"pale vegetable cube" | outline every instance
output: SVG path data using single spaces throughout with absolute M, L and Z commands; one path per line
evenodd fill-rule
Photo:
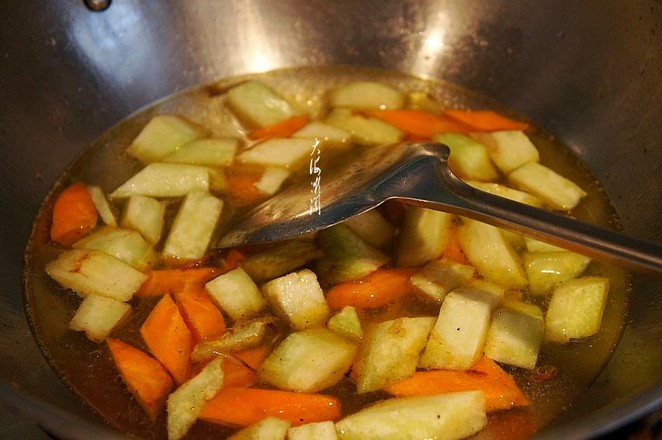
M 566 211 L 573 209 L 587 193 L 578 186 L 578 185 L 541 164 L 532 162 L 522 166 L 508 175 L 508 180 L 516 187 L 522 190 L 530 193 L 544 200 L 551 208 Z
M 162 251 L 164 257 L 179 260 L 200 260 L 206 252 L 222 211 L 223 201 L 204 191 L 195 191 L 188 194 L 184 199 L 175 218 Z
M 342 379 L 351 366 L 357 348 L 354 344 L 324 328 L 319 328 L 290 333 L 271 353 L 263 363 L 258 372 L 260 379 L 274 386 L 282 389 L 303 392 L 316 392 L 334 385 Z
M 339 440 L 361 440 L 370 439 L 391 440 L 414 439 L 459 439 L 471 436 L 487 425 L 487 417 L 485 411 L 485 397 L 481 391 L 465 391 L 431 396 L 399 398 L 385 400 L 342 419 L 335 424 Z
M 318 238 L 319 244 L 324 252 L 323 257 L 318 260 L 317 268 L 320 275 L 327 283 L 332 284 L 342 281 L 360 279 L 389 262 L 389 257 L 373 246 L 366 243 L 348 226 L 342 223 L 320 231 Z
M 451 170 L 463 179 L 471 179 L 489 182 L 497 179 L 498 175 L 497 171 L 492 164 L 486 148 L 484 145 L 468 136 L 458 133 L 442 133 L 434 136 L 433 140 L 444 144 L 450 148 L 450 155 L 448 161 Z
M 71 330 L 85 332 L 87 338 L 95 342 L 100 343 L 131 313 L 131 306 L 127 303 L 103 296 L 90 294 L 85 297 L 75 313 L 69 324 Z
M 252 254 L 242 260 L 241 266 L 251 278 L 257 282 L 262 282 L 288 273 L 321 256 L 321 252 L 317 247 L 314 242 L 304 239 L 287 241 L 258 253 Z
M 353 140 L 359 143 L 367 145 L 386 145 L 395 143 L 403 139 L 404 133 L 394 126 L 376 118 L 368 117 L 352 113 L 351 109 L 343 108 L 335 108 L 327 117 L 325 122 L 332 126 L 346 131 L 350 133 Z
M 266 195 L 272 195 L 276 193 L 291 174 L 291 172 L 285 168 L 275 167 L 267 167 L 264 171 L 259 181 L 253 185 L 261 192 Z
M 137 194 L 153 197 L 178 197 L 183 196 L 193 191 L 208 191 L 210 181 L 208 168 L 195 165 L 168 163 L 160 163 L 156 162 L 148 165 L 130 178 L 110 194 L 110 198 L 125 198 Z
M 121 221 L 122 226 L 136 230 L 150 243 L 155 244 L 160 240 L 164 224 L 164 217 L 166 207 L 164 203 L 151 197 L 136 194 L 129 197 L 125 205 Z
M 272 125 L 294 116 L 296 112 L 289 102 L 268 86 L 258 81 L 250 80 L 230 89 L 227 94 L 227 105 L 236 116 L 245 123 L 252 127 L 264 127 Z
M 114 214 L 111 208 L 107 198 L 105 194 L 99 186 L 89 185 L 88 184 L 87 188 L 93 203 L 101 219 L 106 225 L 111 226 L 117 226 L 117 222 Z
M 331 420 L 322 422 L 310 423 L 299 426 L 289 428 L 287 435 L 288 440 L 336 440 L 338 439 L 334 424 Z
M 415 92 L 410 92 L 407 96 L 407 108 L 418 110 L 426 111 L 432 113 L 441 113 L 443 110 L 442 106 L 431 96 L 425 92 L 413 91 Z
M 522 131 L 510 130 L 485 133 L 473 133 L 472 136 L 485 145 L 490 157 L 500 170 L 506 174 L 525 164 L 539 161 L 539 153 L 536 147 Z
M 373 209 L 351 218 L 347 219 L 344 223 L 360 236 L 366 243 L 381 248 L 387 247 L 392 241 L 395 232 L 395 228 L 377 209 Z
M 442 259 L 429 262 L 422 270 L 415 274 L 410 278 L 410 282 L 418 294 L 423 298 L 440 304 L 448 293 L 471 280 L 475 271 L 473 266 L 465 265 L 450 260 Z
M 96 230 L 82 239 L 73 244 L 73 248 L 78 249 L 98 250 L 106 253 L 140 270 L 144 269 L 153 264 L 157 259 L 156 253 L 150 244 L 136 230 L 106 226 Z
M 221 366 L 222 358 L 218 358 L 211 361 L 195 376 L 183 384 L 169 395 L 167 402 L 167 431 L 169 440 L 178 440 L 185 436 L 188 431 L 197 419 L 202 409 L 203 404 L 210 399 L 222 388 L 224 375 Z
M 308 160 L 314 144 L 314 140 L 306 139 L 278 138 L 271 138 L 241 152 L 236 158 L 241 162 L 247 164 L 263 166 L 269 166 L 289 168 L 295 168 Z
M 548 293 L 555 287 L 566 281 L 576 278 L 584 272 L 591 260 L 589 257 L 569 251 L 554 251 L 550 252 L 529 252 L 524 255 L 524 265 L 529 283 L 529 292 L 534 295 L 544 295 Z
M 227 193 L 229 189 L 229 186 L 226 175 L 225 168 L 208 168 L 209 176 L 209 191 L 216 193 Z
M 239 140 L 232 138 L 202 138 L 194 140 L 183 145 L 178 149 L 162 159 L 163 162 L 167 162 L 216 167 L 228 166 L 233 160 L 239 146 Z
M 546 315 L 546 329 L 545 336 L 547 341 L 565 343 L 573 339 L 578 339 L 594 335 L 599 331 L 609 288 L 609 279 L 600 277 L 586 277 L 569 281 L 559 286 L 554 291 Z
M 445 249 L 450 234 L 452 215 L 447 213 L 420 207 L 408 207 L 405 216 L 398 244 L 396 261 L 398 266 L 418 266 L 440 257 Z
M 454 290 L 461 292 L 468 290 L 479 291 L 486 294 L 485 299 L 491 303 L 493 309 L 497 307 L 504 299 L 506 295 L 506 289 L 502 286 L 490 282 L 484 279 L 473 279 L 464 286 L 459 287 Z
M 536 305 L 514 301 L 510 301 L 498 309 L 494 313 L 485 344 L 484 352 L 486 356 L 498 362 L 523 368 L 530 369 L 535 368 L 544 333 L 544 323 L 542 311 Z
M 544 203 L 541 199 L 526 192 L 515 189 L 502 184 L 486 182 L 482 182 L 470 180 L 471 181 L 466 181 L 466 183 L 482 191 L 498 196 L 536 207 L 542 207 Z
M 149 163 L 158 161 L 188 142 L 206 135 L 206 130 L 200 126 L 179 115 L 165 114 L 155 116 L 148 122 L 126 150 L 128 154 L 138 159 L 144 163 Z
M 419 363 L 422 368 L 465 370 L 472 366 L 482 353 L 483 348 L 490 322 L 493 305 L 492 296 L 484 292 L 467 288 L 461 291 L 452 291 L 447 295 L 442 304 L 436 322 Z
M 278 315 L 288 323 L 293 330 L 301 330 L 323 326 L 327 321 L 329 314 L 329 309 L 322 289 L 314 272 L 305 269 L 298 272 L 294 272 L 271 281 L 263 285 L 261 289 L 264 296 Z
M 337 313 L 330 318 L 327 324 L 329 330 L 354 342 L 359 342 L 362 338 L 363 333 L 360 319 L 355 308 L 351 306 L 345 306 Z
M 338 87 L 331 92 L 329 99 L 330 105 L 336 107 L 348 107 L 361 110 L 387 110 L 399 109 L 403 107 L 405 99 L 404 95 L 398 90 L 382 83 L 369 81 L 357 81 Z
M 102 251 L 79 249 L 72 249 L 61 253 L 56 260 L 49 262 L 46 266 L 46 272 L 56 281 L 65 288 L 71 289 L 83 297 L 92 294 L 104 296 L 121 301 L 128 301 L 146 280 L 148 276 L 126 263 Z
M 317 139 L 325 145 L 338 145 L 347 143 L 351 135 L 348 131 L 341 129 L 320 121 L 312 121 L 291 136 L 295 138 Z
M 460 243 L 468 259 L 487 280 L 502 286 L 515 289 L 524 288 L 528 285 L 526 274 L 521 264 L 520 259 L 511 245 L 507 242 L 499 228 L 480 222 L 463 218 L 463 223 L 458 230 Z
M 205 286 L 211 297 L 215 300 L 222 310 L 228 314 L 235 321 L 256 316 L 265 309 L 266 303 L 258 287 L 244 270 L 239 267 L 208 281 Z
M 269 416 L 256 423 L 245 428 L 228 437 L 228 440 L 286 440 L 288 433 L 288 428 L 290 428 L 290 422 L 273 416 Z
M 435 320 L 431 317 L 403 317 L 378 323 L 370 329 L 365 338 L 355 367 L 357 393 L 364 393 L 377 390 L 411 376 L 415 371 L 422 351 L 425 345 Z

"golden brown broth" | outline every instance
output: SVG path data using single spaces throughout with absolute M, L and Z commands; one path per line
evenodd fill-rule
M 48 231 L 53 195 L 74 179 L 99 185 L 105 192 L 110 192 L 139 169 L 140 165 L 122 152 L 152 115 L 163 113 L 180 113 L 210 128 L 216 136 L 244 136 L 243 129 L 223 106 L 225 90 L 248 77 L 226 80 L 179 94 L 157 103 L 122 122 L 102 136 L 64 175 L 46 200 L 36 221 L 26 257 L 26 304 L 35 337 L 54 370 L 67 386 L 111 425 L 125 432 L 145 438 L 165 438 L 165 410 L 155 425 L 149 420 L 123 384 L 104 346 L 88 341 L 83 334 L 68 330 L 67 326 L 79 302 L 77 296 L 61 288 L 45 274 L 44 268 L 47 262 L 55 258 L 60 250 L 48 242 Z M 478 437 L 493 437 L 500 423 L 510 418 L 522 418 L 544 427 L 588 388 L 606 363 L 621 333 L 628 295 L 628 279 L 625 271 L 593 262 L 588 269 L 588 273 L 608 276 L 612 283 L 600 333 L 586 340 L 563 345 L 544 345 L 538 364 L 557 366 L 560 372 L 548 382 L 535 382 L 533 372 L 511 369 L 519 384 L 534 402 L 530 409 L 509 411 L 490 416 L 490 425 Z M 361 69 L 337 68 L 306 68 L 274 72 L 258 77 L 285 95 L 292 102 L 317 117 L 324 113 L 324 91 L 337 85 L 359 79 L 379 80 L 405 91 L 425 91 L 445 107 L 490 108 L 519 119 L 523 118 L 489 100 L 446 83 L 427 81 L 396 73 Z M 572 215 L 595 224 L 614 227 L 615 214 L 598 184 L 572 154 L 547 133 L 537 128 L 528 133 L 541 152 L 541 161 L 579 184 L 589 194 Z M 141 299 L 133 301 L 134 312 L 129 323 L 113 334 L 139 348 L 145 348 L 137 331 L 155 301 Z M 386 397 L 384 393 L 373 393 L 349 399 L 353 386 L 346 380 L 325 393 L 338 395 L 342 400 L 344 415 L 374 400 Z M 383 319 L 404 310 L 414 314 L 437 314 L 420 303 L 413 302 L 370 313 L 374 319 Z M 219 438 L 233 431 L 200 421 L 189 433 L 194 438 Z

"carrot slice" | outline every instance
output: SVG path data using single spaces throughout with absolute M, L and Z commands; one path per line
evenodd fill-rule
M 221 336 L 226 330 L 226 326 L 224 318 L 220 310 L 206 291 L 203 285 L 190 285 L 175 294 L 175 299 L 184 320 L 187 324 L 192 333 L 195 343 L 204 340 Z
M 228 253 L 222 265 L 224 271 L 228 272 L 237 268 L 242 260 L 246 258 L 245 254 L 234 248 L 232 248 Z
M 224 373 L 223 384 L 223 388 L 234 387 L 248 387 L 257 383 L 257 373 L 252 369 L 243 364 L 240 360 L 229 357 L 222 362 L 222 368 Z
M 191 332 L 188 328 L 176 304 L 170 295 L 166 294 L 158 302 L 140 328 L 141 335 L 150 351 L 166 368 L 171 374 L 177 384 L 181 384 L 189 378 L 190 372 L 190 357 L 193 347 L 193 340 Z
M 52 221 L 50 231 L 51 240 L 65 246 L 69 246 L 84 236 L 96 226 L 98 219 L 98 213 L 87 188 L 83 183 L 74 183 L 65 189 L 57 198 L 54 204 L 52 214 Z
M 459 132 L 464 133 L 468 131 L 467 127 L 450 118 L 443 115 L 437 115 L 427 111 L 419 110 L 403 109 L 405 110 L 392 110 L 370 111 L 369 114 L 397 127 L 412 137 L 419 140 L 430 140 L 435 134 L 451 132 Z
M 165 398 L 172 387 L 173 383 L 172 379 L 165 368 L 156 360 L 143 351 L 117 339 L 108 338 L 106 342 L 116 366 L 129 390 L 147 413 L 151 420 L 155 421 Z
M 487 110 L 474 111 L 449 109 L 442 113 L 449 118 L 458 122 L 468 127 L 472 131 L 483 131 L 520 130 L 526 130 L 530 125 L 520 121 L 516 121 L 505 117 L 493 111 Z
M 270 351 L 268 346 L 263 345 L 250 349 L 243 350 L 235 353 L 234 352 L 234 356 L 239 359 L 250 367 L 254 369 L 258 369 L 266 358 L 269 355 Z
M 289 421 L 295 426 L 310 423 L 340 419 L 341 412 L 340 402 L 335 397 L 319 394 L 315 394 L 269 389 L 231 387 L 223 389 L 214 397 L 205 403 L 200 414 L 200 419 L 210 422 L 234 426 L 248 426 L 270 416 L 274 416 Z
M 336 284 L 327 292 L 326 299 L 329 307 L 334 310 L 338 310 L 346 306 L 352 306 L 359 309 L 364 309 L 380 307 L 397 300 L 413 292 L 409 279 L 415 273 L 417 269 L 381 268 L 359 280 L 347 281 Z
M 204 286 L 205 283 L 212 279 L 220 273 L 219 269 L 208 267 L 200 268 L 176 269 L 168 269 L 156 270 L 149 272 L 148 277 L 139 290 L 135 295 L 143 297 L 158 296 L 169 294 L 173 295 L 184 290 L 189 286 Z
M 302 128 L 310 122 L 310 117 L 306 115 L 299 116 L 294 116 L 278 123 L 266 127 L 255 129 L 248 133 L 248 138 L 255 140 L 263 140 L 271 138 L 285 138 L 289 137 Z
M 226 180 L 228 187 L 228 195 L 240 206 L 245 206 L 254 203 L 265 196 L 255 185 L 261 178 L 263 171 L 249 170 L 228 169 L 226 172 Z
M 398 383 L 388 386 L 385 390 L 391 394 L 400 397 L 429 395 L 472 390 L 480 390 L 484 392 L 486 400 L 486 410 L 490 412 L 520 406 L 528 406 L 532 402 L 521 390 L 517 385 L 511 375 L 506 372 L 489 358 L 481 357 L 470 370 L 438 370 L 420 371 Z

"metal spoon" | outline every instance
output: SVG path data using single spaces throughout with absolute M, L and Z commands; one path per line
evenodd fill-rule
M 282 240 L 328 227 L 373 208 L 390 199 L 397 199 L 406 203 L 456 214 L 481 221 L 560 246 L 604 261 L 647 273 L 662 274 L 662 246 L 634 238 L 618 232 L 578 221 L 570 217 L 533 207 L 481 191 L 465 183 L 453 174 L 448 166 L 449 149 L 445 145 L 430 143 L 403 143 L 389 146 L 369 147 L 359 151 L 352 160 L 319 173 L 322 190 L 317 194 L 313 189 L 314 180 L 296 185 L 276 195 L 232 224 L 218 242 L 217 247 L 228 247 L 245 244 Z

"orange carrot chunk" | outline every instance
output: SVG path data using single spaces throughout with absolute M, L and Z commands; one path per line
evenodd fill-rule
M 247 257 L 243 253 L 233 247 L 228 253 L 223 261 L 222 266 L 224 271 L 228 272 L 237 268 L 242 260 Z
M 218 337 L 225 333 L 226 329 L 225 321 L 220 309 L 219 309 L 206 291 L 203 285 L 190 285 L 175 294 L 175 299 L 181 314 L 192 333 L 195 342 L 199 342 L 204 340 Z
M 166 368 L 171 374 L 177 384 L 181 384 L 189 378 L 191 366 L 190 357 L 193 347 L 193 340 L 191 332 L 188 328 L 176 304 L 169 295 L 164 295 L 152 310 L 140 328 L 141 335 L 150 351 Z
M 223 388 L 236 387 L 248 387 L 257 383 L 257 374 L 254 370 L 243 364 L 240 360 L 229 357 L 223 360 L 222 367 L 224 373 L 223 382 Z
M 483 391 L 486 399 L 486 408 L 488 412 L 530 405 L 531 401 L 521 390 L 517 385 L 511 375 L 506 372 L 489 358 L 481 357 L 470 370 L 440 370 L 418 371 L 412 376 L 402 381 L 387 387 L 386 391 L 395 396 L 402 397 L 440 394 L 454 392 L 473 390 Z
M 458 110 L 450 109 L 443 112 L 445 116 L 466 126 L 472 131 L 484 131 L 488 132 L 506 130 L 525 130 L 530 126 L 526 123 L 513 120 L 505 117 L 493 111 L 487 110 L 474 111 L 466 110 Z
M 306 115 L 302 115 L 300 116 L 294 116 L 285 120 L 269 126 L 253 130 L 248 133 L 248 137 L 253 140 L 263 140 L 271 138 L 286 138 L 291 136 L 310 122 L 310 117 Z
M 393 110 L 371 111 L 367 113 L 397 127 L 415 139 L 424 140 L 430 140 L 435 134 L 453 132 L 458 132 L 463 133 L 469 131 L 467 127 L 456 121 L 443 115 L 438 115 L 422 110 L 416 110 L 407 109 L 403 110 Z
M 167 294 L 173 295 L 184 290 L 189 286 L 204 286 L 205 283 L 217 276 L 220 272 L 217 268 L 203 267 L 201 268 L 175 269 L 168 269 L 156 270 L 149 272 L 147 279 L 135 295 L 144 297 L 155 296 L 159 296 Z
M 341 415 L 340 402 L 335 398 L 327 395 L 306 393 L 269 389 L 231 387 L 223 389 L 214 397 L 205 403 L 200 414 L 200 419 L 210 422 L 233 426 L 248 426 L 270 416 L 274 416 L 289 421 L 295 426 L 309 423 L 338 420 Z
M 346 306 L 352 306 L 359 309 L 377 308 L 395 301 L 413 292 L 409 279 L 417 270 L 410 268 L 405 269 L 395 268 L 380 268 L 361 279 L 338 283 L 329 290 L 326 296 L 327 303 L 331 309 L 338 310 Z
M 75 183 L 65 189 L 57 198 L 53 207 L 50 234 L 51 240 L 65 246 L 69 246 L 77 241 L 84 236 L 96 226 L 98 219 L 98 213 L 90 195 L 85 185 L 81 183 Z
M 255 185 L 261 178 L 263 171 L 249 170 L 228 169 L 226 172 L 226 180 L 228 187 L 228 194 L 238 206 L 245 206 L 254 203 L 265 196 Z
M 456 227 L 452 227 L 450 231 L 449 237 L 445 248 L 442 255 L 445 258 L 460 264 L 469 265 L 471 264 L 465 254 L 460 242 Z
M 115 363 L 123 380 L 140 405 L 144 408 L 151 420 L 155 421 L 165 398 L 168 394 L 173 384 L 172 379 L 165 368 L 158 361 L 142 351 L 118 339 L 108 338 L 106 342 Z

